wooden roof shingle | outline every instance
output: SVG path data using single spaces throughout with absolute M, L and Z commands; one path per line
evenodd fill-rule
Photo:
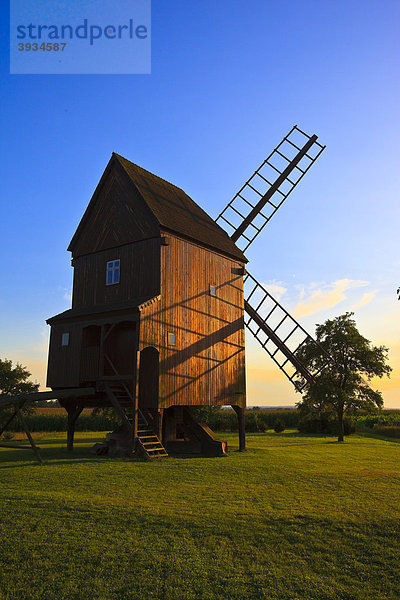
M 113 152 L 113 156 L 122 166 L 146 203 L 162 227 L 173 232 L 182 235 L 208 247 L 229 255 L 242 261 L 248 262 L 243 253 L 235 244 L 224 230 L 180 188 L 157 176 L 117 154 Z

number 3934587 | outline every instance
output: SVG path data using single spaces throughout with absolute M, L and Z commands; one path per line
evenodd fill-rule
M 63 52 L 68 43 L 46 43 L 44 42 L 39 45 L 38 43 L 18 43 L 18 51 L 49 51 L 49 52 L 53 51 L 58 52 L 58 51 Z

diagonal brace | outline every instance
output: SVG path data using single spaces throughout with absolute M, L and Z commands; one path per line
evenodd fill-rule
M 26 402 L 27 401 L 22 401 L 14 411 L 13 413 L 6 422 L 0 429 L 0 436 L 15 418 L 18 419 L 30 443 L 32 449 L 39 463 L 42 465 L 43 463 L 39 450 L 35 443 L 24 418 L 21 411 Z M 22 446 L 20 447 L 16 446 L 12 447 L 17 448 L 25 449 L 28 447 Z M 6 447 L 10 447 L 5 445 L 4 445 Z

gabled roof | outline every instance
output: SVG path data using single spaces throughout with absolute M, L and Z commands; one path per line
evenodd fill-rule
M 191 239 L 223 253 L 236 258 L 241 261 L 248 262 L 243 253 L 234 243 L 223 229 L 181 189 L 174 185 L 142 168 L 114 152 L 113 156 L 122 166 L 146 203 L 158 221 L 161 227 Z

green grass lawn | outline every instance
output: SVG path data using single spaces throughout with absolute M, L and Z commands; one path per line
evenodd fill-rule
M 335 438 L 287 433 L 248 434 L 248 452 L 237 453 L 237 437 L 231 433 L 220 436 L 230 442 L 230 455 L 222 458 L 171 458 L 153 463 L 92 457 L 87 450 L 102 434 L 78 433 L 74 455 L 68 455 L 63 434 L 46 434 L 39 440 L 46 466 L 36 464 L 30 451 L 0 449 L 0 596 L 1 600 L 138 599 L 198 600 L 243 599 L 370 599 L 400 599 L 400 443 L 352 435 L 344 444 L 336 444 Z

